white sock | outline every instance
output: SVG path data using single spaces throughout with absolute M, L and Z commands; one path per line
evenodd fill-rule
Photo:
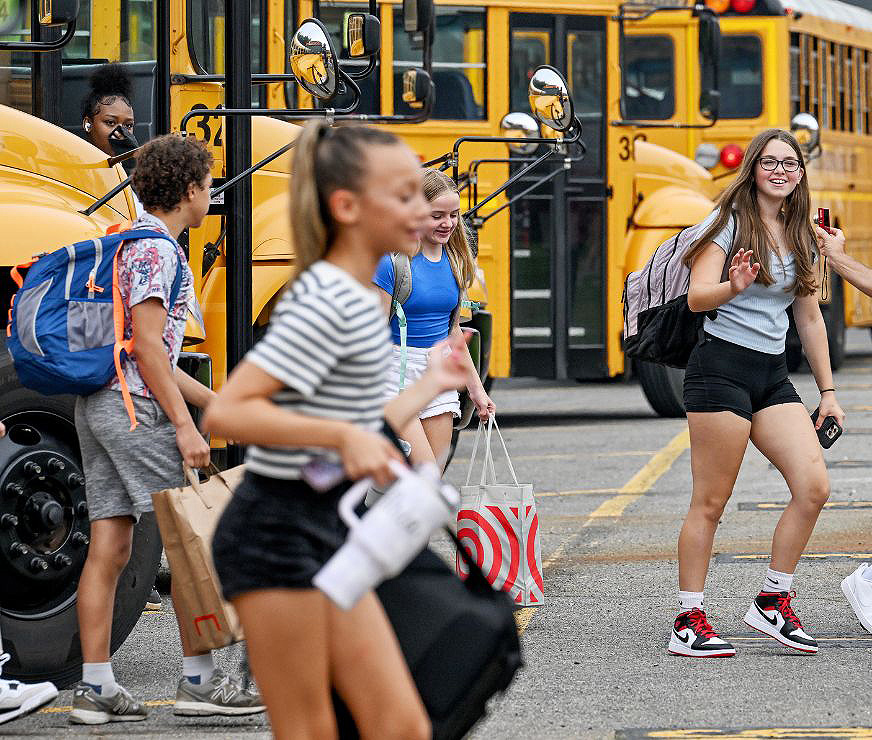
M 209 652 L 202 655 L 190 656 L 183 656 L 183 674 L 192 684 L 201 685 L 210 680 L 215 670 L 212 653 Z
M 872 582 L 872 565 L 868 566 L 861 574 L 862 578 L 868 581 Z
M 105 662 L 101 663 L 83 663 L 82 670 L 82 681 L 90 686 L 98 693 L 103 696 L 112 696 L 118 693 L 118 685 L 115 680 L 114 674 L 112 669 L 111 662 Z
M 704 593 L 702 592 L 693 592 L 679 591 L 680 614 L 695 608 L 702 609 Z
M 794 576 L 794 574 L 785 573 L 774 570 L 770 567 L 767 572 L 761 592 L 766 593 L 772 593 L 785 592 L 790 590 Z

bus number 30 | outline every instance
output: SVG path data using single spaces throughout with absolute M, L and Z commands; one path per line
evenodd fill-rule
M 620 147 L 619 158 L 624 161 L 631 159 L 635 159 L 635 144 L 639 141 L 647 141 L 646 134 L 638 133 L 631 139 L 627 135 L 620 138 Z
M 218 119 L 218 126 L 213 138 L 212 129 L 210 125 L 210 121 L 214 116 L 205 116 L 199 119 L 195 119 L 196 125 L 202 132 L 201 138 L 208 144 L 218 147 L 222 147 L 222 125 L 220 116 Z M 208 109 L 207 105 L 199 103 L 192 106 L 192 110 Z M 217 108 L 222 108 L 223 106 L 219 104 Z

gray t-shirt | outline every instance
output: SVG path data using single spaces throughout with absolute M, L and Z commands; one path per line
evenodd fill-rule
M 792 253 L 780 258 L 776 251 L 771 258 L 776 263 L 769 266 L 775 282 L 768 287 L 756 281 L 738 295 L 718 308 L 716 320 L 705 318 L 704 330 L 711 335 L 749 349 L 775 355 L 783 353 L 789 322 L 786 311 L 795 299 L 795 292 L 784 289 L 793 285 L 796 274 L 794 257 Z M 731 216 L 726 228 L 711 240 L 722 248 L 728 256 L 731 252 L 735 235 L 736 225 L 735 216 Z M 717 209 L 706 219 L 705 224 L 710 224 L 717 218 Z

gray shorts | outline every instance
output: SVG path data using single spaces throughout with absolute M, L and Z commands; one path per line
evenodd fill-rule
M 175 428 L 155 399 L 132 395 L 138 427 L 130 432 L 130 422 L 120 391 L 104 389 L 90 396 L 78 398 L 75 410 L 75 422 L 83 460 L 90 521 L 119 516 L 132 516 L 137 522 L 142 513 L 152 511 L 151 494 L 165 489 L 184 485 L 181 455 L 176 445 Z

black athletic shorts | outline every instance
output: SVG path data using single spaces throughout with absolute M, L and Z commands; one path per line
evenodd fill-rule
M 344 483 L 325 493 L 315 491 L 303 481 L 274 479 L 247 472 L 219 520 L 212 544 L 214 562 L 225 598 L 229 600 L 246 591 L 277 588 L 313 588 L 312 578 L 344 542 L 348 530 L 338 515 L 338 501 L 350 484 Z
M 778 404 L 802 402 L 789 378 L 785 353 L 774 355 L 752 350 L 705 333 L 703 338 L 692 351 L 686 369 L 684 383 L 684 405 L 687 412 L 707 412 L 730 411 L 750 421 L 753 414 L 761 410 Z

